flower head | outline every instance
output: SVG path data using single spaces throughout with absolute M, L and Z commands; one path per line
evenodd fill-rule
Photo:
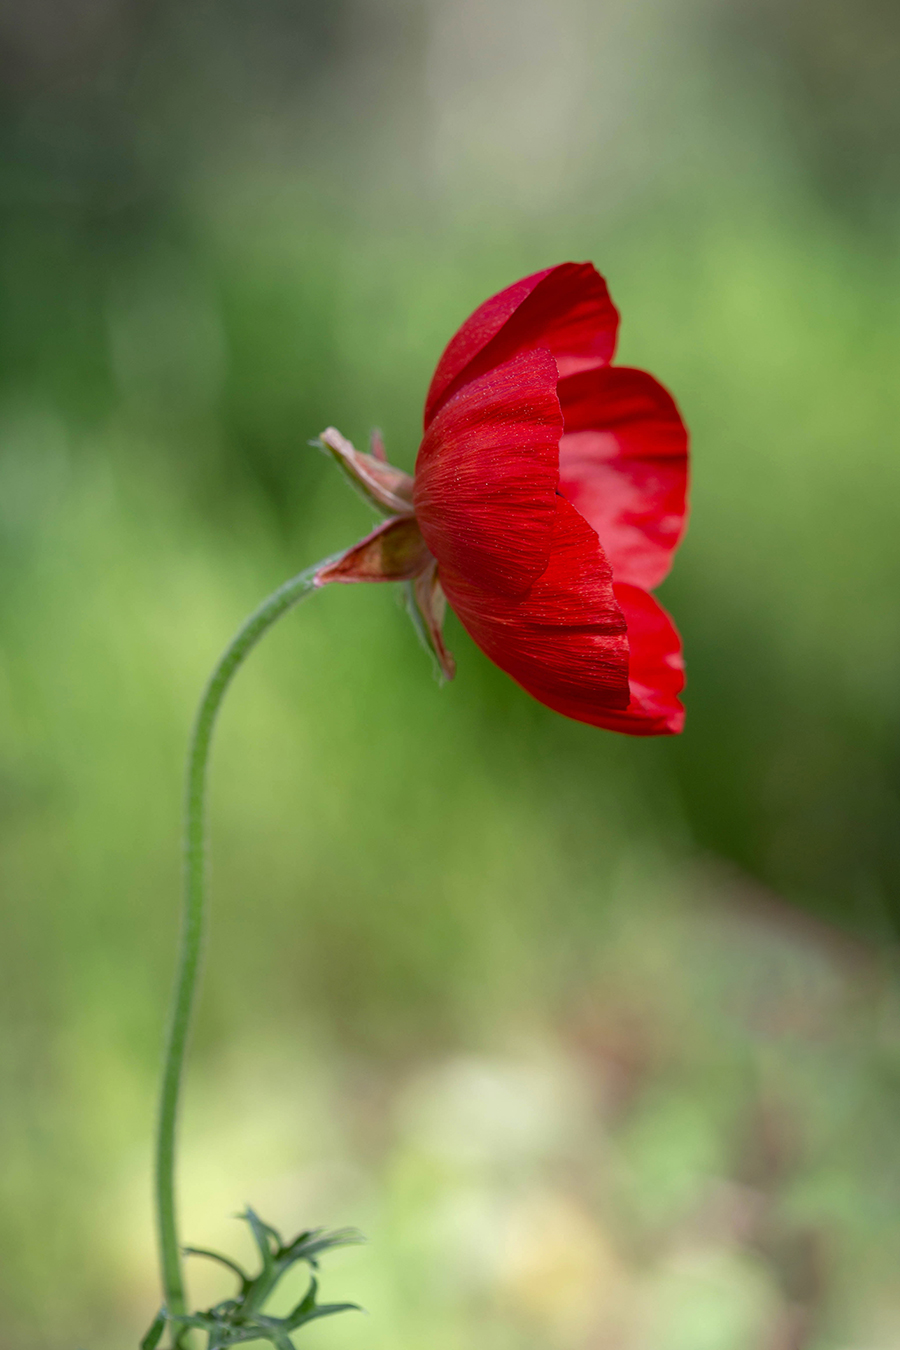
M 409 584 L 413 615 L 447 679 L 455 667 L 443 643 L 442 622 L 447 601 L 482 651 L 539 701 L 575 720 L 636 735 L 678 733 L 685 717 L 678 696 L 684 684 L 680 639 L 670 618 L 649 592 L 666 576 L 685 525 L 688 435 L 673 399 L 659 383 L 643 371 L 611 365 L 619 319 L 604 282 L 591 264 L 565 263 L 523 279 L 479 306 L 452 338 L 438 364 L 426 398 L 424 428 L 414 478 L 387 464 L 379 438 L 373 438 L 372 454 L 361 454 L 331 427 L 320 438 L 369 501 L 388 517 L 371 535 L 319 569 L 316 583 L 397 580 Z

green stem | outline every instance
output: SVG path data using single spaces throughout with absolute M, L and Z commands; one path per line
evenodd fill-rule
M 181 1080 L 202 949 L 205 912 L 206 792 L 210 748 L 215 721 L 225 693 L 238 668 L 262 636 L 283 615 L 314 588 L 316 574 L 323 564 L 318 564 L 283 584 L 255 610 L 242 626 L 218 662 L 208 682 L 197 713 L 188 757 L 185 814 L 185 887 L 179 965 L 165 1057 L 157 1126 L 155 1191 L 160 1262 L 167 1313 L 177 1315 L 187 1312 L 176 1213 L 175 1186 L 176 1131 Z M 173 1345 L 183 1344 L 183 1334 L 173 1333 Z

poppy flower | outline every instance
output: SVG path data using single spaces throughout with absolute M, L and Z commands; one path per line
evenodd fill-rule
M 359 543 L 320 567 L 315 582 L 402 581 L 409 587 L 411 613 L 447 679 L 455 668 L 441 635 L 446 602 L 481 649 L 538 701 L 575 720 L 635 735 L 676 734 L 683 727 L 683 663 L 678 632 L 650 591 L 666 576 L 686 521 L 687 433 L 674 401 L 656 379 L 641 370 L 612 366 L 619 318 L 604 281 L 591 264 L 565 263 L 523 279 L 483 303 L 454 335 L 438 362 L 425 402 L 424 433 L 413 477 L 387 463 L 380 437 L 374 436 L 370 454 L 360 453 L 332 427 L 322 433 L 321 442 L 386 521 Z

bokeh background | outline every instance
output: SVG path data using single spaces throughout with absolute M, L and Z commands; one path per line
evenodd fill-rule
M 3 894 L 0 989 L 0 1348 L 7 1350 L 116 1350 L 135 1345 L 158 1303 L 149 1190 L 150 1128 L 177 926 L 182 755 L 201 680 L 242 616 L 277 583 L 368 528 L 366 509 L 306 441 L 332 422 L 361 444 L 378 424 L 394 461 L 412 467 L 427 379 L 446 340 L 471 307 L 521 275 L 566 258 L 595 260 L 623 313 L 620 361 L 649 368 L 675 392 L 694 435 L 693 525 L 663 596 L 682 629 L 689 661 L 688 731 L 673 743 L 631 742 L 560 720 L 491 668 L 451 617 L 458 680 L 439 690 L 391 587 L 322 592 L 279 626 L 240 675 L 220 726 L 213 792 L 213 923 L 183 1120 L 184 1230 L 191 1242 L 248 1252 L 234 1212 L 248 1200 L 281 1227 L 356 1223 L 370 1241 L 327 1262 L 325 1297 L 359 1299 L 369 1310 L 309 1329 L 308 1350 L 893 1350 L 900 1345 L 900 1017 L 893 951 L 900 918 L 900 257 L 900 12 L 894 0 L 110 0 L 6 0 L 0 13 L 0 865 Z M 196 1299 L 224 1297 L 229 1281 L 196 1265 Z

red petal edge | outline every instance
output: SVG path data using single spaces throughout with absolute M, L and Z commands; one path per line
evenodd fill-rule
M 559 447 L 563 421 L 556 393 L 557 367 L 548 351 L 528 351 L 467 384 L 442 407 L 427 430 L 417 459 L 413 503 L 425 540 L 441 566 L 461 572 L 474 584 L 512 595 L 524 593 L 547 568 L 556 513 Z
M 684 666 L 680 637 L 670 617 L 654 597 L 639 587 L 615 583 L 614 592 L 628 625 L 630 703 L 624 712 L 607 714 L 597 720 L 596 725 L 627 734 L 639 736 L 678 734 L 684 729 L 685 711 L 678 697 L 685 685 Z
M 560 443 L 560 491 L 598 532 L 617 580 L 648 589 L 657 586 L 667 573 L 685 526 L 688 434 L 672 397 L 653 377 L 643 371 L 609 366 L 561 380 L 558 389 L 567 429 Z
M 426 429 L 442 404 L 467 381 L 504 362 L 521 351 L 537 347 L 547 348 L 557 360 L 560 377 L 609 364 L 614 352 L 619 317 L 605 283 L 592 264 L 567 262 L 523 279 L 484 302 L 460 327 L 440 358 L 427 395 L 424 419 Z
M 441 568 L 440 577 L 447 599 L 466 628 L 485 654 L 540 702 L 577 720 L 600 725 L 618 709 L 623 717 L 629 701 L 628 650 L 624 619 L 613 592 L 611 570 L 594 531 L 563 498 L 558 496 L 552 550 L 546 571 L 523 598 L 515 599 L 478 587 L 456 570 Z

